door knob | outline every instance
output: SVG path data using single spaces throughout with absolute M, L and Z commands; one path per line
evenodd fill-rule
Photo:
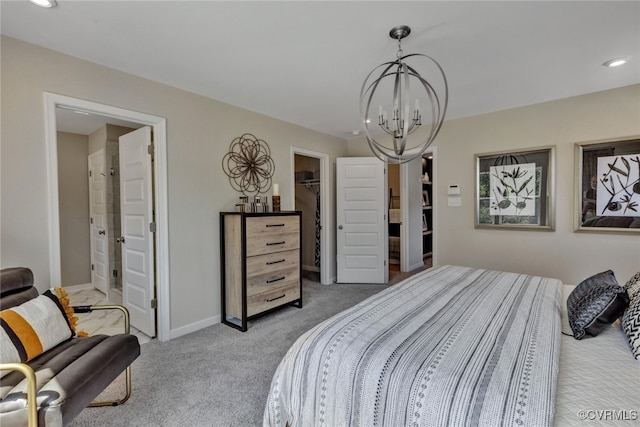
M 342 224 L 341 226 L 340 224 L 338 227 L 339 230 L 342 230 L 343 228 Z
M 100 235 L 105 235 L 105 230 L 99 230 L 98 233 Z

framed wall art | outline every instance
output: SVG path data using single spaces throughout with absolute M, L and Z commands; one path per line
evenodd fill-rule
M 574 223 L 576 231 L 597 232 L 640 233 L 640 136 L 619 139 L 579 143 L 575 144 L 575 194 Z
M 538 148 L 479 154 L 475 156 L 476 175 L 475 228 L 553 231 L 555 226 L 554 189 L 555 147 L 550 146 Z

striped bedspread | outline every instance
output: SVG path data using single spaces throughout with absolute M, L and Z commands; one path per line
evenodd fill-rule
M 444 266 L 425 271 L 383 291 L 319 324 L 298 339 L 283 359 L 273 378 L 264 415 L 264 426 L 372 426 L 538 426 L 552 426 L 561 334 L 561 282 L 555 279 L 453 266 Z

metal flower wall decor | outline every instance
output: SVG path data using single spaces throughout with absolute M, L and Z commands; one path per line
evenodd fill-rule
M 246 133 L 241 136 L 234 139 L 229 146 L 229 152 L 223 157 L 222 164 L 223 169 L 227 175 L 233 188 L 245 195 L 264 193 L 271 188 L 271 179 L 275 170 L 275 165 L 270 155 L 270 149 L 266 142 L 249 133 Z

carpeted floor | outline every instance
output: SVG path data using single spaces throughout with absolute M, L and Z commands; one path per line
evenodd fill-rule
M 388 285 L 354 284 L 337 284 L 326 286 L 303 280 L 303 309 L 288 307 L 251 321 L 247 332 L 243 333 L 224 325 L 219 324 L 164 343 L 154 340 L 142 346 L 141 356 L 134 362 L 132 370 L 133 389 L 131 399 L 120 407 L 87 408 L 72 422 L 71 427 L 94 426 L 216 426 L 260 426 L 269 386 L 278 363 L 295 340 L 303 333 L 323 320 L 347 308 L 384 289 Z M 123 386 L 121 377 L 105 391 L 101 397 L 117 396 Z

